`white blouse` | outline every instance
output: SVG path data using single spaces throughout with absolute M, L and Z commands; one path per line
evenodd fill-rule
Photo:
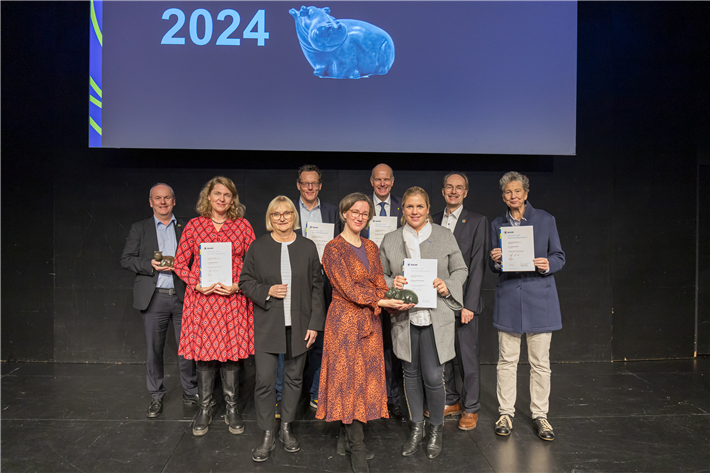
M 432 231 L 432 226 L 428 221 L 420 230 L 418 236 L 416 231 L 407 223 L 403 229 L 403 237 L 409 257 L 413 259 L 421 259 L 420 244 L 424 241 L 428 239 Z M 410 323 L 417 326 L 426 326 L 431 325 L 430 309 L 422 309 L 412 308 L 409 312 Z
M 284 308 L 285 326 L 291 326 L 291 286 L 292 272 L 290 262 L 288 246 L 296 240 L 289 242 L 282 242 L 281 249 L 281 262 L 280 266 L 281 272 L 282 284 L 287 284 L 287 290 L 286 295 L 283 300 Z

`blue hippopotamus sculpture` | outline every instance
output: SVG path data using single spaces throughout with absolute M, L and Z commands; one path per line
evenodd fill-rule
M 356 79 L 373 75 L 384 75 L 389 71 L 394 61 L 394 42 L 387 32 L 378 27 L 363 21 L 350 19 L 338 20 L 330 15 L 330 7 L 322 8 L 302 6 L 300 10 L 292 9 L 288 12 L 295 18 L 297 34 L 304 55 L 314 69 L 314 75 L 324 78 Z

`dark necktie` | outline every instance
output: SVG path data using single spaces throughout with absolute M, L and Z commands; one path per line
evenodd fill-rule
M 381 208 L 379 216 L 387 216 L 387 214 L 385 208 L 385 202 L 381 202 L 378 204 L 382 207 Z

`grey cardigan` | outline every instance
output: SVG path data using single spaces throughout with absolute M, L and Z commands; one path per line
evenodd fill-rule
M 455 310 L 462 309 L 463 293 L 463 286 L 468 275 L 468 271 L 457 242 L 451 231 L 432 223 L 432 231 L 429 238 L 420 244 L 420 251 L 422 259 L 434 259 L 438 260 L 437 276 L 445 282 L 451 294 L 446 298 L 439 296 L 436 310 L 431 308 L 431 316 L 439 362 L 441 365 L 455 357 Z M 409 257 L 403 237 L 403 226 L 385 236 L 380 247 L 380 254 L 387 286 L 392 288 L 395 276 L 402 275 L 402 261 Z M 391 316 L 393 349 L 397 358 L 411 363 L 410 321 L 408 312 L 402 312 Z

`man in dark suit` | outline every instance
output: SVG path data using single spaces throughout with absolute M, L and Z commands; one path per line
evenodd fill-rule
M 447 397 L 445 415 L 462 414 L 458 427 L 462 430 L 471 430 L 476 427 L 480 405 L 480 379 L 478 333 L 478 319 L 484 307 L 481 292 L 489 243 L 488 221 L 486 217 L 463 208 L 463 201 L 467 195 L 469 186 L 468 179 L 464 174 L 451 172 L 445 177 L 442 184 L 442 193 L 446 202 L 446 210 L 432 216 L 434 222 L 452 230 L 468 268 L 468 277 L 464 285 L 464 308 L 456 314 L 456 335 L 455 342 L 456 356 L 461 373 L 462 387 L 460 396 L 456 388 L 453 359 L 445 364 L 445 381 Z
M 175 218 L 172 212 L 176 200 L 171 187 L 160 182 L 151 188 L 149 195 L 149 203 L 153 211 L 152 217 L 132 225 L 120 261 L 123 268 L 136 274 L 134 285 L 134 307 L 140 311 L 144 324 L 147 346 L 147 387 L 153 398 L 146 414 L 150 418 L 158 417 L 162 411 L 162 401 L 167 391 L 163 385 L 164 376 L 163 353 L 170 320 L 173 321 L 176 342 L 179 344 L 185 283 L 176 276 L 171 267 L 163 267 L 154 258 L 154 251 L 162 251 L 164 256 L 174 256 L 185 223 Z M 194 361 L 178 356 L 181 382 L 183 389 L 183 403 L 188 404 L 196 404 L 198 398 L 195 366 Z
M 298 235 L 302 234 L 307 222 L 322 223 L 334 223 L 334 238 L 342 232 L 342 224 L 337 206 L 320 200 L 318 195 L 322 187 L 322 173 L 318 166 L 308 164 L 300 167 L 298 171 L 297 186 L 300 193 L 299 199 L 295 203 L 300 219 L 301 229 L 295 230 Z M 318 335 L 308 354 L 308 363 L 305 374 L 303 386 L 308 388 L 310 393 L 310 407 L 317 409 L 320 374 L 323 346 L 323 332 L 318 332 Z M 332 298 L 332 288 L 327 278 L 324 274 L 325 309 L 326 313 Z M 279 376 L 277 382 L 282 380 L 282 376 Z
M 389 317 L 382 317 L 383 329 L 383 342 L 387 393 L 390 416 L 401 421 L 407 420 L 407 416 L 400 402 L 400 394 L 403 390 L 403 375 L 401 362 L 395 355 L 392 348 L 391 323 Z M 390 194 L 395 180 L 392 168 L 386 164 L 382 163 L 374 167 L 371 173 L 370 182 L 373 188 L 373 201 L 375 209 L 375 216 L 397 217 L 397 228 L 401 227 L 402 206 L 401 199 Z M 369 236 L 369 228 L 362 232 L 361 236 Z

